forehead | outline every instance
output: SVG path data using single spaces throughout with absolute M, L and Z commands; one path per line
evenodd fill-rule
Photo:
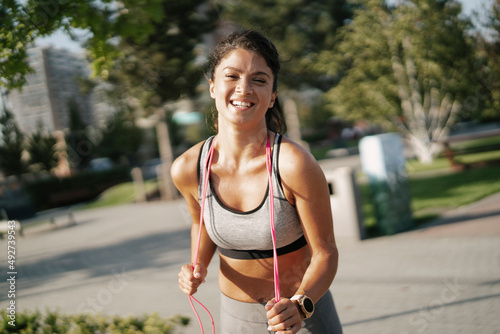
M 261 72 L 265 73 L 271 77 L 272 75 L 272 71 L 263 57 L 255 52 L 240 48 L 229 51 L 221 61 L 217 67 L 215 71 L 223 71 L 229 69 L 238 70 L 242 72 L 247 72 L 254 73 Z

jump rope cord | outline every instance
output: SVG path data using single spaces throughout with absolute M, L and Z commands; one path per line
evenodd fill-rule
M 272 236 L 273 246 L 273 254 L 274 276 L 275 298 L 276 303 L 280 301 L 279 273 L 277 254 L 276 239 L 274 217 L 274 198 L 272 182 L 272 173 L 271 150 L 269 138 L 267 136 L 266 153 L 266 165 L 268 173 L 269 195 L 270 201 L 270 224 Z
M 203 221 L 203 217 L 206 194 L 207 191 L 210 172 L 212 162 L 213 152 L 215 147 L 216 137 L 214 137 L 210 148 L 209 153 L 205 162 L 203 187 L 202 196 L 200 216 L 200 223 L 198 237 L 192 266 L 194 270 L 198 260 L 202 231 Z M 190 294 L 189 299 L 192 308 L 197 318 L 202 334 L 204 334 L 203 324 L 196 309 L 193 304 L 193 300 L 201 306 L 208 314 L 210 318 L 212 325 L 212 333 L 215 334 L 215 326 L 213 318 L 211 314 L 205 306 Z
M 270 223 L 272 235 L 273 247 L 274 284 L 275 290 L 275 301 L 280 302 L 279 274 L 276 245 L 276 240 L 274 218 L 274 199 L 272 183 L 272 174 L 271 151 L 269 137 L 267 137 L 266 152 L 266 166 L 268 174 L 270 205 Z M 194 269 L 198 260 L 199 251 L 202 231 L 204 207 L 210 172 L 215 144 L 217 137 L 214 137 L 207 157 L 205 163 L 205 170 L 202 195 L 200 218 L 200 224 L 197 243 L 194 256 L 194 261 L 192 265 Z M 191 295 L 190 294 L 189 299 L 192 308 L 196 316 L 201 329 L 201 333 L 204 334 L 203 324 L 202 323 L 198 313 L 194 307 L 193 300 L 201 306 L 208 314 L 211 320 L 212 326 L 212 333 L 215 333 L 215 327 L 213 318 L 211 314 L 205 306 Z

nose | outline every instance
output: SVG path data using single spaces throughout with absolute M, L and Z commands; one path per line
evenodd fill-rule
M 245 78 L 241 78 L 238 82 L 236 89 L 236 92 L 240 94 L 245 95 L 249 94 L 253 92 L 253 88 L 251 83 L 250 80 L 249 80 Z

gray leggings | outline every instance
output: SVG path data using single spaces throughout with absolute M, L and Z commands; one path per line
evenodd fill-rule
M 221 305 L 220 334 L 267 334 L 272 332 L 267 331 L 268 324 L 266 315 L 265 304 L 255 303 L 247 303 L 238 301 L 221 294 Z M 335 307 L 330 290 L 315 304 L 315 312 L 311 318 L 305 320 L 306 326 L 299 331 L 298 334 L 342 334 L 342 328 Z

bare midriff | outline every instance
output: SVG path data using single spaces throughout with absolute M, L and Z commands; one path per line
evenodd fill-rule
M 242 302 L 259 303 L 265 303 L 274 298 L 274 285 L 273 258 L 250 260 L 235 259 L 220 255 L 219 285 L 222 293 L 231 298 Z M 281 296 L 289 298 L 295 294 L 300 285 L 305 272 L 309 265 L 311 257 L 309 246 L 305 246 L 300 249 L 290 253 L 278 256 L 280 292 Z

